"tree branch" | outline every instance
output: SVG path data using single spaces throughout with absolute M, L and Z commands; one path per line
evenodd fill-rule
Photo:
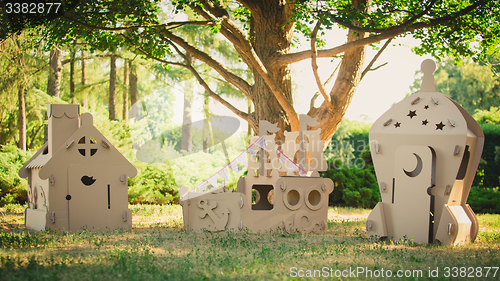
M 314 104 L 316 100 L 320 93 L 318 92 L 316 92 L 313 96 L 310 101 L 310 108 L 307 114 L 308 115 L 312 117 L 315 117 L 317 114 L 319 110 L 319 108 L 314 107 Z M 337 72 L 340 68 L 342 62 L 340 62 L 336 67 L 329 77 L 325 82 L 323 85 L 324 87 L 329 83 L 330 83 L 333 78 Z
M 238 109 L 211 90 L 209 86 L 199 74 L 196 70 L 191 63 L 191 59 L 187 57 L 184 53 L 182 53 L 176 45 L 170 42 L 171 45 L 183 59 L 184 59 L 186 63 L 184 66 L 189 70 L 190 70 L 197 80 L 198 82 L 205 90 L 209 95 L 209 96 L 213 98 L 225 106 L 238 116 L 243 119 L 250 123 L 250 115 Z
M 187 68 L 187 66 L 181 63 L 174 62 L 168 61 L 155 57 L 142 49 L 141 47 L 135 45 L 132 40 L 125 35 L 124 34 L 120 34 L 129 44 L 135 48 L 140 52 L 149 58 L 165 64 L 174 65 L 183 67 Z
M 252 67 L 252 64 L 249 58 L 249 54 L 246 54 L 240 41 L 237 36 L 230 31 L 226 26 L 222 25 L 220 31 L 222 35 L 232 43 L 235 49 L 245 63 L 250 67 Z M 191 5 L 191 8 L 197 13 L 206 19 L 216 22 L 218 20 L 202 7 L 197 5 Z M 227 13 L 222 12 L 221 9 L 217 9 L 213 7 L 211 3 L 204 1 L 204 7 L 208 8 L 210 12 L 216 16 L 222 16 Z
M 202 61 L 207 64 L 220 74 L 224 79 L 233 85 L 241 91 L 248 97 L 250 97 L 251 90 L 251 86 L 244 80 L 238 76 L 233 73 L 219 62 L 214 59 L 209 55 L 205 53 L 178 36 L 166 29 L 161 32 L 169 39 L 168 42 L 173 42 L 178 45 L 191 54 L 196 58 Z M 165 40 L 165 37 L 162 36 L 162 39 Z
M 330 98 L 326 92 L 325 88 L 324 88 L 318 73 L 317 58 L 316 43 L 316 39 L 317 33 L 321 25 L 321 20 L 322 19 L 318 20 L 312 32 L 311 37 L 311 63 L 312 69 L 319 91 L 322 95 L 327 105 L 333 109 Z
M 290 124 L 292 131 L 299 131 L 299 122 L 297 114 L 291 103 L 287 99 L 277 83 L 271 76 L 268 71 L 256 53 L 251 43 L 245 35 L 229 17 L 227 13 L 226 15 L 224 9 L 218 9 L 206 1 L 204 1 L 205 6 L 212 10 L 216 16 L 218 16 L 222 19 L 221 24 L 229 30 L 236 38 L 238 40 L 237 45 L 241 47 L 241 52 L 248 56 L 248 59 L 251 65 L 263 79 L 282 107 L 290 119 Z
M 152 25 L 138 25 L 118 27 L 103 27 L 91 25 L 85 23 L 77 19 L 69 17 L 65 15 L 60 16 L 65 19 L 76 23 L 87 28 L 96 30 L 117 31 L 129 30 L 133 29 L 146 28 L 164 28 L 171 27 L 170 29 L 179 27 L 185 25 L 211 25 L 214 23 L 210 21 L 196 21 L 174 22 L 170 22 L 166 24 Z
M 398 30 L 406 27 L 412 24 L 417 20 L 421 18 L 431 10 L 437 0 L 431 0 L 424 10 L 398 25 L 387 28 L 372 28 L 360 27 L 356 25 L 349 23 L 344 22 L 340 20 L 332 14 L 331 17 L 334 21 L 340 25 L 350 29 L 356 32 L 361 32 L 380 33 L 389 32 L 394 30 Z M 407 12 L 409 11 L 404 11 Z
M 416 23 L 383 33 L 354 41 L 329 49 L 318 51 L 318 57 L 331 57 L 352 49 L 398 36 L 399 35 L 421 29 L 433 27 L 447 22 L 451 20 L 462 16 L 470 12 L 476 8 L 484 4 L 485 0 L 479 1 L 455 13 L 442 17 L 431 20 L 427 23 L 423 22 Z M 272 66 L 279 66 L 294 63 L 309 58 L 311 50 L 307 50 L 299 52 L 287 54 L 277 57 L 269 63 Z
M 372 68 L 373 65 L 387 47 L 393 39 L 394 38 L 391 38 L 387 40 L 382 47 L 373 58 L 367 66 L 363 71 L 361 75 L 360 80 L 360 82 L 363 78 L 368 72 L 368 71 L 372 71 L 376 70 L 381 67 L 387 64 L 387 63 L 381 65 L 373 69 Z

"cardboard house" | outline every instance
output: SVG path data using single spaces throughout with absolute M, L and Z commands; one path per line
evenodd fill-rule
M 321 232 L 327 228 L 327 220 L 328 198 L 333 189 L 332 179 L 319 177 L 317 171 L 326 170 L 326 164 L 323 158 L 323 152 L 324 142 L 319 138 L 320 130 L 307 131 L 307 125 L 316 122 L 303 114 L 300 119 L 302 131 L 298 132 L 285 133 L 286 139 L 280 150 L 275 142 L 275 134 L 279 129 L 276 125 L 265 121 L 260 121 L 259 126 L 260 135 L 252 138 L 251 143 L 261 142 L 260 149 L 248 157 L 248 176 L 239 179 L 236 192 L 229 191 L 223 188 L 210 190 L 206 192 L 194 192 L 182 187 L 179 191 L 183 214 L 185 229 L 194 230 L 224 231 L 229 230 L 240 231 L 246 229 L 252 232 L 261 232 L 282 229 L 286 231 Z M 301 167 L 301 174 L 288 173 L 292 165 Z M 294 158 L 297 163 L 292 163 Z
M 134 177 L 137 173 L 136 168 L 93 126 L 93 117 L 90 113 L 80 114 L 78 105 L 69 105 L 53 104 L 48 106 L 48 141 L 43 146 L 19 171 L 19 177 L 28 178 L 28 206 L 25 211 L 25 224 L 28 229 L 40 230 L 51 229 L 75 231 L 85 228 L 89 230 L 110 230 L 122 228 L 130 231 L 132 224 L 132 217 L 131 212 L 128 208 L 128 177 Z
M 384 113 L 373 125 L 370 131 L 370 149 L 381 194 L 382 202 L 378 203 L 367 219 L 366 227 L 368 236 L 388 237 L 395 239 L 408 239 L 418 243 L 462 244 L 475 241 L 478 231 L 478 222 L 474 213 L 466 202 L 480 159 L 484 142 L 484 135 L 478 123 L 459 105 L 452 100 L 436 91 L 433 75 L 436 67 L 432 60 L 425 60 L 422 64 L 423 79 L 420 92 L 407 97 Z

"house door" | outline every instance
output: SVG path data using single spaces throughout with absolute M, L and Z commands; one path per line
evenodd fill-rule
M 107 167 L 98 165 L 96 166 L 70 165 L 68 169 L 68 194 L 66 198 L 68 202 L 69 218 L 69 228 L 73 231 L 78 230 L 85 226 L 88 230 L 96 229 L 106 230 L 109 225 L 109 187 L 108 180 L 109 176 Z

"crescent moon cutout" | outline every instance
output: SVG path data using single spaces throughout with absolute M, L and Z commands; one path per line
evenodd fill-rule
M 415 156 L 417 160 L 417 164 L 414 170 L 409 172 L 404 169 L 403 170 L 406 175 L 410 177 L 415 177 L 419 175 L 421 173 L 423 164 L 422 165 L 422 160 L 420 156 L 414 153 L 412 154 L 415 155 Z

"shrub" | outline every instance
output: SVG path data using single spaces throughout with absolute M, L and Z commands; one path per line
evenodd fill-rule
M 329 178 L 334 182 L 334 191 L 330 194 L 329 201 L 330 205 L 366 208 L 373 208 L 380 200 L 380 194 L 377 182 L 373 171 L 373 167 L 369 165 L 358 167 L 351 165 L 342 165 L 342 161 L 334 161 L 333 160 L 326 162 L 328 163 L 329 169 L 321 174 L 322 177 Z
M 26 189 L 27 183 L 26 179 L 21 179 L 18 175 L 19 170 L 29 158 L 27 156 L 27 152 L 22 151 L 12 144 L 0 146 L 0 206 L 11 203 L 25 203 L 27 200 L 27 193 Z
M 167 164 L 157 164 L 153 163 L 151 164 L 147 164 L 144 168 L 138 167 L 138 175 L 134 178 L 129 178 L 129 189 L 128 193 L 129 199 L 129 203 L 134 204 L 157 204 L 178 203 L 179 199 L 178 195 L 178 191 L 172 170 Z
M 485 141 L 482 156 L 482 160 L 478 168 L 474 182 L 474 186 L 485 187 L 500 187 L 500 165 L 498 148 L 500 143 L 500 125 L 496 124 L 488 123 L 479 123 L 482 129 L 485 136 Z
M 488 188 L 473 186 L 471 189 L 467 202 L 475 213 L 481 213 L 500 214 L 500 192 L 498 187 L 494 188 Z

